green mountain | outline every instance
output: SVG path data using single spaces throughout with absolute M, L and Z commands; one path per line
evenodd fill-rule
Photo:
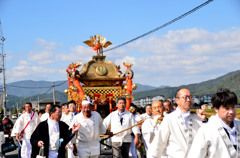
M 26 80 L 22 80 L 24 81 L 19 81 L 7 84 L 6 85 L 6 91 L 8 95 L 12 95 L 20 97 L 28 97 L 39 94 L 42 94 L 48 91 L 48 93 L 54 91 L 51 89 L 52 90 L 48 90 L 53 86 L 53 82 L 47 81 L 40 81 Z M 65 89 L 68 89 L 68 82 L 64 81 L 54 81 L 55 86 L 55 90 L 60 92 L 64 92 Z M 136 92 L 140 91 L 151 90 L 157 88 L 157 87 L 146 85 L 144 85 L 136 83 L 138 85 L 138 89 L 137 87 Z M 0 85 L 1 88 L 3 86 L 1 85 Z M 162 87 L 164 87 L 163 85 Z
M 11 109 L 11 110 L 15 108 L 16 108 L 17 103 L 18 103 L 18 107 L 20 108 L 24 106 L 25 102 L 34 101 L 38 101 L 38 95 L 30 96 L 32 97 L 27 97 L 25 98 L 12 95 L 8 95 L 7 98 L 7 109 Z M 64 93 L 57 91 L 55 91 L 55 94 L 56 100 L 60 101 L 60 103 L 63 103 L 68 101 L 68 96 Z M 53 98 L 53 93 L 46 93 L 48 94 L 39 95 L 39 99 L 40 101 L 46 99 Z
M 147 97 L 151 97 L 160 95 L 164 95 L 165 97 L 169 98 L 174 96 L 177 89 L 184 87 L 189 89 L 192 93 L 193 95 L 197 96 L 201 96 L 207 94 L 211 94 L 215 93 L 218 89 L 223 88 L 228 88 L 236 93 L 239 99 L 240 99 L 240 70 L 232 72 L 231 72 L 218 78 L 194 84 L 184 85 L 177 87 L 173 87 L 157 88 L 153 89 L 154 87 L 147 86 L 141 85 L 139 86 L 141 90 L 144 86 L 143 91 L 137 92 L 134 91 L 134 98 L 135 100 Z M 8 94 L 7 99 L 7 108 L 11 109 L 16 106 L 17 101 L 20 108 L 27 101 L 36 101 L 38 100 L 38 96 L 32 92 L 33 96 L 27 97 L 22 97 Z M 64 83 L 61 88 L 62 90 L 57 92 L 57 89 L 55 93 L 56 97 L 56 100 L 58 100 L 62 103 L 67 101 L 67 95 L 62 91 L 65 87 Z M 40 94 L 39 96 L 39 100 L 47 99 L 48 98 L 52 98 L 52 93 L 48 93 L 44 94 Z M 50 82 L 47 84 L 50 85 Z M 27 86 L 25 85 L 20 85 L 23 86 Z M 151 90 L 146 90 L 146 89 L 150 89 Z M 59 81 L 59 83 L 63 83 L 61 82 Z M 24 93 L 22 92 L 20 91 L 20 93 Z M 23 89 L 26 90 L 28 89 Z
M 215 79 L 210 80 L 199 83 L 194 84 L 184 85 L 177 87 L 171 87 L 159 88 L 152 90 L 138 92 L 134 93 L 134 98 L 135 100 L 143 98 L 147 97 L 145 96 L 151 97 L 160 95 L 164 95 L 165 97 L 169 98 L 174 96 L 176 91 L 180 88 L 184 88 L 183 87 L 187 88 L 191 91 L 193 95 L 197 96 L 201 96 L 205 94 L 211 94 L 215 93 L 218 89 L 223 88 L 228 88 L 236 93 L 239 99 L 240 99 L 240 70 L 232 72 L 222 76 Z

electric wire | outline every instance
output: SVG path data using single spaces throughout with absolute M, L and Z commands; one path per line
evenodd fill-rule
M 137 40 L 152 33 L 157 31 L 177 21 L 196 11 L 212 2 L 214 0 L 209 0 L 205 2 L 191 10 L 185 13 L 170 21 L 150 31 L 139 36 L 128 41 L 114 47 L 106 50 L 102 52 L 105 52 L 113 50 L 128 44 Z
M 30 87 L 22 86 L 18 86 L 14 85 L 6 84 L 6 87 L 12 87 L 19 88 L 32 89 L 43 89 L 51 87 L 53 87 L 52 85 L 50 86 L 36 87 Z M 65 81 L 56 85 L 54 85 L 54 87 L 60 86 L 61 85 L 67 82 L 68 81 Z

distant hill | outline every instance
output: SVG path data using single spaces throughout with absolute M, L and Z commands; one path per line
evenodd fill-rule
M 148 96 L 152 96 L 163 95 L 168 98 L 173 97 L 175 94 L 176 90 L 182 87 L 188 88 L 192 93 L 194 95 L 200 96 L 206 94 L 212 94 L 216 92 L 220 88 L 228 88 L 235 92 L 240 100 L 240 70 L 231 72 L 218 78 L 194 84 L 184 85 L 176 87 L 170 87 L 164 86 L 164 88 L 159 88 L 145 85 L 137 84 L 138 86 L 137 90 L 133 91 L 135 100 Z M 14 85 L 12 86 L 7 86 L 7 95 L 8 93 L 7 102 L 7 106 L 11 107 L 17 103 L 22 104 L 26 101 L 37 101 L 37 89 L 32 89 L 12 87 L 14 86 L 31 87 L 42 87 L 46 86 L 51 87 L 53 82 L 45 81 L 33 81 L 29 80 L 27 81 L 23 81 L 15 82 L 8 85 Z M 56 100 L 58 100 L 62 103 L 67 101 L 67 95 L 63 91 L 68 87 L 67 83 L 61 84 L 65 81 L 56 81 L 54 85 L 60 85 L 55 87 L 56 93 Z M 47 93 L 41 96 L 41 94 L 46 92 L 49 88 L 39 89 L 40 96 L 40 100 L 48 98 L 52 98 L 52 89 Z
M 136 85 L 139 87 L 135 90 L 133 91 L 136 92 L 143 91 L 150 90 L 158 88 L 156 87 L 147 85 L 143 85 L 138 83 Z
M 53 84 L 53 82 L 47 81 L 41 81 L 23 80 L 25 81 L 20 81 L 11 83 L 6 85 L 6 90 L 7 94 L 14 95 L 20 97 L 27 97 L 35 95 L 37 95 L 39 90 L 39 94 L 40 94 L 44 93 L 50 89 Z M 64 81 L 54 81 L 55 87 L 55 91 L 64 92 L 65 89 L 68 89 L 68 83 Z M 155 89 L 158 87 L 148 86 L 150 85 L 144 85 L 136 83 L 138 87 L 135 91 L 136 92 Z M 54 90 L 51 90 L 47 93 L 50 93 Z M 31 88 L 31 87 L 35 87 L 36 88 Z M 46 88 L 41 88 L 44 87 Z M 37 88 L 38 87 L 40 88 Z
M 192 93 L 193 95 L 197 95 L 200 96 L 206 94 L 211 94 L 215 93 L 218 89 L 223 88 L 228 88 L 236 93 L 239 99 L 240 99 L 240 70 L 232 72 L 222 76 L 215 79 L 210 80 L 199 83 L 194 84 L 184 85 L 177 87 L 171 87 L 159 88 L 151 90 L 139 92 L 134 93 L 134 96 L 135 100 L 139 99 L 144 98 L 147 96 L 152 96 L 163 95 L 168 98 L 174 96 L 177 89 L 184 87 L 189 89 Z
M 16 108 L 16 104 L 18 103 L 18 107 L 21 108 L 24 104 L 25 102 L 30 101 L 38 101 L 38 95 L 36 95 L 28 97 L 20 97 L 12 95 L 8 95 L 7 98 L 7 108 L 10 109 Z M 60 103 L 63 103 L 68 101 L 68 97 L 65 93 L 57 91 L 55 91 L 56 100 L 60 101 Z M 51 93 L 47 94 L 39 95 L 39 101 L 46 99 L 53 98 L 53 93 Z
M 52 98 L 53 94 L 53 89 L 51 88 L 53 84 L 52 82 L 48 81 L 41 81 L 23 80 L 25 81 L 21 81 L 10 83 L 11 84 L 6 84 L 7 100 L 7 107 L 11 108 L 16 107 L 17 101 L 19 106 L 19 107 L 25 103 L 27 101 L 37 101 L 38 99 L 38 92 L 39 94 L 39 100 L 47 99 L 48 98 Z M 68 83 L 64 81 L 56 81 L 54 82 L 55 86 L 55 90 L 56 100 L 58 100 L 62 103 L 67 101 L 67 96 L 64 92 L 64 90 L 68 88 Z M 146 85 L 138 84 L 137 83 L 138 87 L 135 91 L 135 92 L 149 90 L 157 88 L 157 87 L 150 86 Z
M 23 80 L 25 81 L 20 81 L 7 84 L 6 85 L 6 90 L 7 94 L 14 95 L 20 97 L 28 97 L 30 96 L 37 95 L 39 91 L 39 94 L 45 93 L 47 91 L 53 86 L 53 82 L 47 81 L 41 81 Z M 68 83 L 64 81 L 54 81 L 55 89 L 55 91 L 63 92 L 64 90 L 68 88 Z M 49 93 L 53 92 L 53 90 L 51 90 L 47 93 Z M 46 88 L 43 88 L 44 87 Z

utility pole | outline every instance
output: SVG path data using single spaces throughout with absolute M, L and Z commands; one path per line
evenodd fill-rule
M 3 90 L 2 95 L 3 99 L 3 103 L 4 117 L 6 114 L 6 95 L 5 80 L 5 74 L 4 59 L 4 55 L 5 57 L 3 49 L 4 45 L 5 38 L 4 37 L 2 32 L 1 21 L 0 22 L 0 38 L 2 47 L 2 51 L 1 55 L 2 59 L 2 66 L 1 70 L 3 75 Z
M 17 103 L 17 114 L 19 110 L 18 107 L 18 101 Z
M 38 91 L 38 111 L 40 111 L 40 108 L 39 105 L 40 107 L 39 102 L 39 89 Z
M 55 95 L 55 90 L 54 81 L 53 84 L 53 98 L 54 106 L 56 104 Z

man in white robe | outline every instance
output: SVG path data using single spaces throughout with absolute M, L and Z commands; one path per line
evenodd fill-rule
M 236 108 L 238 101 L 236 94 L 227 89 L 221 89 L 212 96 L 212 104 L 217 114 L 214 116 L 210 117 L 209 121 L 205 124 L 199 129 L 197 134 L 194 139 L 193 143 L 189 152 L 188 158 L 240 158 L 240 124 L 238 119 L 234 120 L 237 112 Z
M 62 103 L 64 104 L 61 104 L 62 113 L 61 120 L 62 121 L 66 114 L 65 111 L 65 107 L 67 107 L 67 103 Z
M 78 113 L 76 110 L 76 103 L 72 100 L 67 103 L 68 110 L 69 108 L 69 113 L 64 117 L 62 121 L 66 123 L 68 126 L 73 127 L 71 126 L 74 118 Z M 73 146 L 72 142 L 69 142 L 68 146 L 67 144 L 67 152 L 68 158 L 74 158 L 73 150 Z
M 139 150 L 134 143 L 134 139 L 135 137 L 133 134 L 131 135 L 132 139 L 131 145 L 129 149 L 129 154 L 132 158 L 136 158 L 140 157 L 139 158 L 143 157 L 143 151 L 140 150 L 139 152 Z M 141 114 L 137 113 L 137 106 L 132 103 L 131 102 L 129 110 L 132 114 L 134 117 L 136 121 L 137 122 L 141 121 L 140 115 Z
M 164 112 L 163 115 L 165 116 L 171 113 L 172 111 L 173 113 L 173 110 L 171 102 L 168 100 L 164 100 L 163 103 L 164 108 Z
M 141 114 L 140 117 L 139 115 L 140 121 L 144 121 L 150 117 L 153 117 L 154 116 L 152 112 L 152 108 L 151 104 L 147 104 L 145 108 L 145 112 L 147 113 Z
M 62 106 L 62 115 L 61 120 L 62 122 L 69 113 L 68 104 L 67 103 L 63 103 Z
M 32 111 L 32 106 L 31 102 L 26 102 L 25 104 L 25 108 L 26 112 L 20 116 L 18 121 L 16 122 L 16 126 L 15 130 L 16 140 L 22 139 L 21 156 L 23 158 L 31 158 L 32 147 L 30 142 L 30 138 L 35 129 L 39 123 L 40 121 L 37 112 Z
M 40 119 L 41 122 L 47 120 L 49 117 L 49 111 L 52 105 L 51 104 L 47 104 L 45 109 L 45 113 L 43 114 L 42 115 Z
M 136 124 L 136 121 L 133 115 L 125 109 L 126 105 L 126 99 L 123 97 L 119 97 L 116 102 L 117 103 L 116 107 L 118 108 L 117 110 L 111 113 L 104 119 L 103 123 L 106 128 L 108 128 L 108 126 L 111 126 L 111 130 L 110 130 L 113 134 L 119 132 Z M 113 156 L 115 158 L 128 158 L 129 149 L 131 144 L 131 133 L 133 132 L 135 136 L 134 143 L 136 145 L 138 145 L 139 141 L 140 132 L 138 126 L 136 126 L 128 130 L 113 136 L 112 138 Z
M 163 115 L 164 108 L 162 102 L 160 101 L 154 101 L 151 106 L 152 112 L 154 116 L 155 117 L 148 118 L 147 121 L 146 119 L 142 125 L 142 135 L 145 143 L 144 145 L 146 153 L 147 156 L 147 154 L 148 148 L 152 141 L 155 135 L 154 133 L 156 132 L 159 127 L 161 122 L 161 120 L 159 120 Z
M 106 129 L 104 125 L 101 117 L 99 113 L 98 112 L 92 111 L 93 106 L 88 97 L 89 100 L 83 101 L 82 102 L 82 111 L 74 117 L 73 122 L 73 124 L 81 124 L 81 128 L 78 131 L 76 135 L 76 146 L 79 158 L 97 158 L 100 154 L 100 135 L 104 134 L 106 133 Z M 75 143 L 74 145 L 74 153 L 75 151 Z
M 185 158 L 187 155 L 192 143 L 193 139 L 201 125 L 202 121 L 206 121 L 206 116 L 201 114 L 204 111 L 199 111 L 198 115 L 190 113 L 189 111 L 193 104 L 191 93 L 187 88 L 182 88 L 176 91 L 175 100 L 178 105 L 177 110 L 165 116 L 158 130 L 155 134 L 154 138 L 148 149 L 148 158 L 158 158 L 162 157 L 177 158 Z

